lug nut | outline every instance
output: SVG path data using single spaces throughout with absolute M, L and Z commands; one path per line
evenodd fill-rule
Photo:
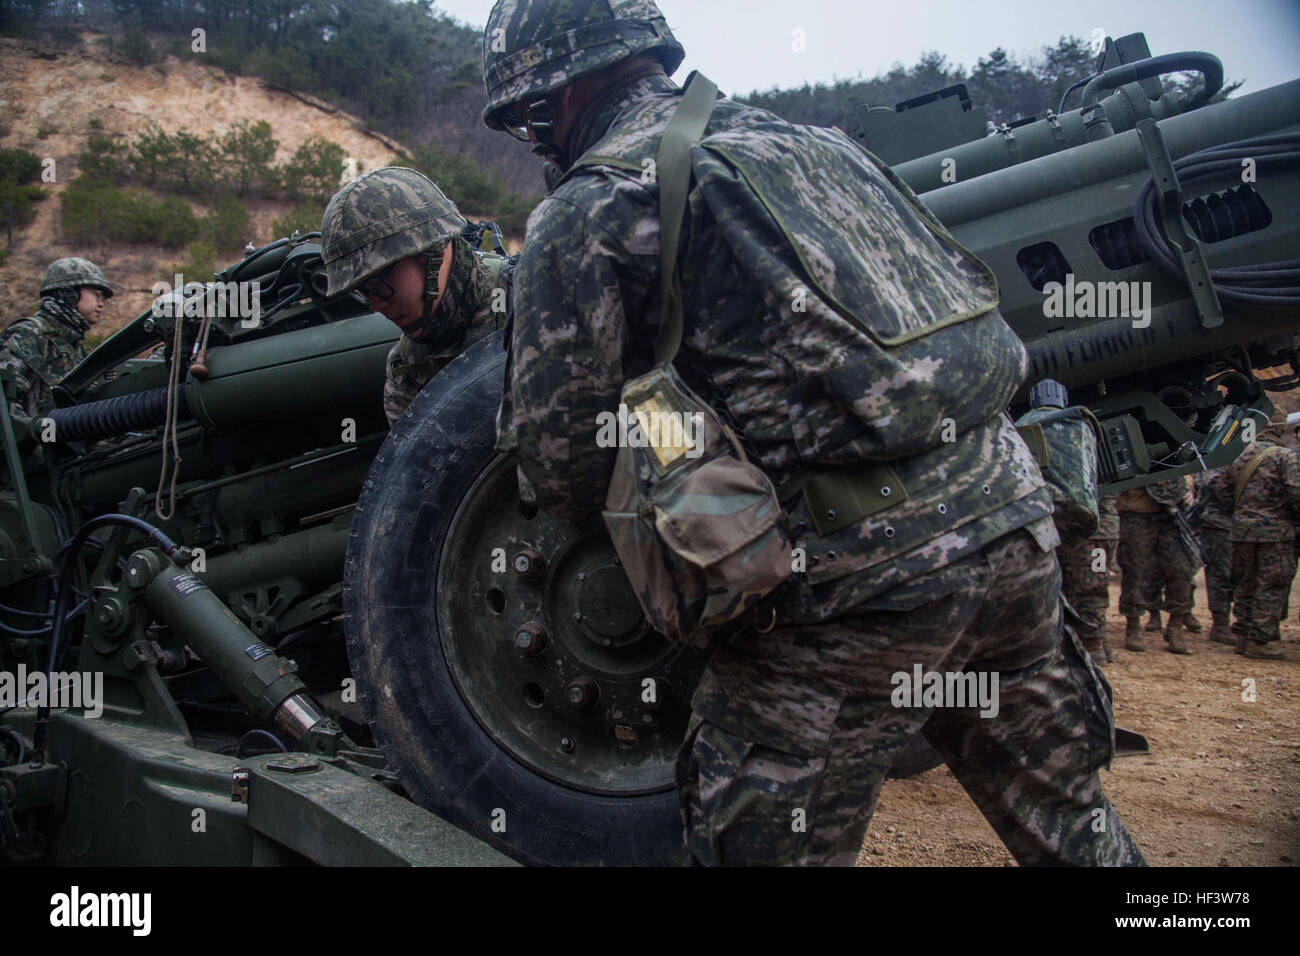
M 566 690 L 566 697 L 570 704 L 578 708 L 586 708 L 592 706 L 599 700 L 600 692 L 598 685 L 591 678 L 581 677 L 569 684 Z
M 547 644 L 547 635 L 544 629 L 538 624 L 534 622 L 526 622 L 515 632 L 513 640 L 515 648 L 527 657 L 535 656 L 543 652 Z
M 513 562 L 514 570 L 524 581 L 534 581 L 539 579 L 544 572 L 545 564 L 543 556 L 536 549 L 527 548 L 515 555 Z
M 570 738 L 566 737 L 561 739 L 560 746 L 561 750 L 566 753 L 573 753 L 576 748 L 576 743 Z

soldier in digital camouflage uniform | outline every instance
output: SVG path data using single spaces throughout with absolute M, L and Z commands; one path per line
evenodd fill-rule
M 86 357 L 83 342 L 87 329 L 102 316 L 105 301 L 113 295 L 113 290 L 96 264 L 79 256 L 57 259 L 46 270 L 40 288 L 41 304 L 34 316 L 14 322 L 0 334 L 0 368 L 9 372 L 15 383 L 15 397 L 11 405 L 11 412 L 30 418 L 54 404 L 52 387 Z
M 1196 516 L 1194 525 L 1205 562 L 1205 572 L 1207 599 L 1212 617 L 1212 626 L 1208 639 L 1219 644 L 1235 645 L 1236 641 L 1231 629 L 1231 610 L 1234 587 L 1232 568 L 1232 546 L 1230 536 L 1233 519 L 1232 485 L 1228 482 L 1227 469 L 1219 468 L 1194 478 L 1197 494 Z
M 1195 572 L 1193 560 L 1182 543 L 1169 506 L 1184 501 L 1191 487 L 1180 477 L 1121 492 L 1116 502 L 1120 518 L 1119 562 L 1123 573 L 1121 588 L 1120 610 L 1127 620 L 1125 648 L 1137 652 L 1145 651 L 1141 627 L 1141 613 L 1159 599 L 1161 582 L 1165 590 L 1169 618 L 1164 633 L 1168 651 L 1180 654 L 1192 653 L 1186 642 L 1185 621 L 1192 608 L 1192 578 Z
M 774 627 L 719 638 L 697 693 L 676 773 L 690 857 L 701 864 L 854 864 L 884 776 L 915 732 L 924 730 L 1020 862 L 1138 864 L 1141 854 L 1101 791 L 1098 772 L 1111 759 L 1113 727 L 1101 676 L 1075 641 L 1063 642 L 1050 501 L 1036 465 L 1002 409 L 1025 375 L 1026 353 L 997 311 L 992 274 L 955 244 L 897 183 L 838 131 L 798 127 L 725 98 L 717 102 L 705 135 L 725 138 L 804 254 L 816 256 L 816 276 L 806 275 L 780 229 L 753 209 L 754 190 L 736 190 L 736 221 L 710 212 L 728 200 L 717 191 L 691 203 L 680 258 L 686 329 L 676 368 L 736 427 L 753 457 L 776 484 L 839 464 L 878 475 L 865 461 L 891 456 L 899 503 L 819 537 L 803 493 L 787 500 L 792 537 L 807 552 L 808 572 L 778 608 Z M 650 0 L 502 0 L 492 9 L 483 41 L 488 126 L 531 138 L 566 176 L 532 214 L 516 278 L 514 327 L 498 448 L 514 452 L 540 507 L 578 522 L 598 515 L 618 452 L 597 444 L 597 413 L 617 408 L 623 382 L 651 367 L 660 306 L 658 186 L 645 172 L 681 93 L 667 77 L 685 54 Z M 999 671 L 1001 708 L 997 719 L 981 719 L 973 709 L 892 706 L 893 676 L 917 665 L 928 671 Z M 901 333 L 907 344 L 887 348 L 858 328 L 864 314 L 878 333 Z M 859 310 L 851 322 L 827 302 L 826 283 Z M 947 417 L 963 422 L 955 442 L 940 440 Z M 737 180 L 718 168 L 707 184 L 722 191 Z
M 468 224 L 454 205 L 425 175 L 403 167 L 387 167 L 367 173 L 344 186 L 329 202 L 322 221 L 322 255 L 328 278 L 329 296 L 356 290 L 366 296 L 369 305 L 399 326 L 404 334 L 389 352 L 383 402 L 391 426 L 433 375 L 475 342 L 505 324 L 506 298 L 496 293 L 503 277 L 463 234 Z
M 1285 413 L 1279 411 L 1259 433 L 1256 441 L 1223 471 L 1234 498 L 1233 522 L 1230 537 L 1233 551 L 1234 607 L 1237 652 L 1256 659 L 1283 659 L 1279 626 L 1294 571 L 1294 524 L 1300 517 L 1300 454 L 1284 445 Z

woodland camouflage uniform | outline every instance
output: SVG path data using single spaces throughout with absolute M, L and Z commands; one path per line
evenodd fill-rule
M 1109 569 L 1114 565 L 1119 533 L 1119 519 L 1114 495 L 1098 498 L 1100 521 L 1096 532 L 1086 536 L 1062 533 L 1062 542 L 1058 550 L 1062 573 L 1062 591 L 1082 621 L 1077 627 L 1080 640 L 1096 663 L 1103 664 L 1112 657 L 1106 632 L 1106 616 L 1109 605 Z
M 83 258 L 69 257 L 57 260 L 47 268 L 40 290 L 41 304 L 34 316 L 14 322 L 0 334 L 0 368 L 14 379 L 15 389 L 11 412 L 31 418 L 54 405 L 52 387 L 85 358 L 86 353 L 82 343 L 90 322 L 76 309 L 80 287 L 87 286 L 98 288 L 109 298 L 114 292 L 97 266 Z
M 1234 496 L 1239 479 L 1254 458 L 1263 456 L 1247 480 L 1234 509 L 1230 537 L 1233 549 L 1234 607 L 1235 618 L 1232 628 L 1237 637 L 1237 651 L 1251 657 L 1281 658 L 1279 622 L 1283 615 L 1294 569 L 1294 523 L 1300 519 L 1300 453 L 1281 445 L 1282 426 L 1272 423 L 1261 430 L 1259 438 L 1223 471 Z
M 1098 772 L 1112 756 L 1113 726 L 1102 678 L 1075 641 L 1063 641 L 1050 501 L 1033 458 L 1001 409 L 1025 375 L 1025 352 L 997 311 L 992 277 L 839 131 L 792 127 L 773 115 L 724 98 L 716 103 L 705 138 L 722 135 L 813 267 L 809 276 L 776 226 L 717 161 L 692 197 L 679 258 L 687 332 L 676 365 L 686 382 L 732 422 L 749 452 L 778 487 L 802 473 L 890 458 L 900 500 L 890 508 L 819 536 L 802 493 L 786 500 L 794 542 L 807 551 L 808 572 L 778 605 L 775 628 L 720 637 L 697 692 L 677 774 L 689 854 L 702 864 L 853 864 L 886 772 L 922 727 L 1020 862 L 1141 863 L 1141 854 L 1101 791 Z M 600 511 L 618 449 L 597 446 L 597 413 L 617 408 L 623 382 L 650 369 L 660 306 L 658 185 L 643 173 L 682 94 L 656 71 L 593 98 L 564 151 L 583 159 L 533 212 L 516 278 L 514 327 L 498 448 L 514 452 L 541 508 L 578 522 Z M 484 46 L 489 126 L 512 101 L 571 81 L 585 52 L 575 38 L 596 37 L 622 17 L 676 68 L 681 52 L 654 4 L 644 0 L 502 0 L 489 17 Z M 894 707 L 892 674 L 922 671 L 998 671 L 1000 714 L 985 720 L 971 708 Z M 956 442 L 942 443 L 943 420 L 962 420 Z M 856 310 L 852 322 L 830 305 L 828 289 Z M 886 347 L 879 338 L 913 333 L 905 344 Z M 497 26 L 504 30 L 505 52 L 491 49 Z M 956 335 L 929 335 L 945 321 Z
M 1230 618 L 1234 587 L 1232 564 L 1232 547 L 1230 536 L 1233 520 L 1233 487 L 1229 480 L 1226 468 L 1219 468 L 1196 477 L 1197 505 L 1194 526 L 1205 562 L 1205 573 L 1207 598 L 1213 621 L 1209 640 L 1225 644 L 1236 644 L 1230 629 Z
M 1140 617 L 1144 610 L 1158 608 L 1162 586 L 1170 621 L 1164 633 L 1168 649 L 1176 653 L 1188 653 L 1183 623 L 1193 607 L 1192 581 L 1195 571 L 1193 560 L 1182 543 L 1169 504 L 1181 500 L 1189 486 L 1181 476 L 1119 493 L 1116 503 L 1120 518 L 1119 564 L 1123 572 L 1119 610 L 1127 618 L 1126 648 L 1139 652 L 1145 649 L 1140 630 Z
M 505 300 L 492 294 L 500 279 L 465 235 L 468 224 L 454 204 L 426 176 L 404 167 L 387 167 L 366 174 L 348 183 L 330 200 L 322 221 L 322 255 L 329 281 L 329 296 L 351 291 L 379 271 L 404 258 L 421 253 L 437 255 L 452 241 L 452 263 L 443 295 L 413 328 L 409 327 L 389 352 L 383 398 L 385 413 L 391 426 L 423 387 L 441 369 L 464 350 L 505 323 Z M 426 303 L 438 294 L 438 260 L 432 259 L 426 279 Z

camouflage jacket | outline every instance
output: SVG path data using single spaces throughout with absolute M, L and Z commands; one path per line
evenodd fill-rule
M 1119 537 L 1119 518 L 1117 508 L 1117 496 L 1113 494 L 1098 497 L 1099 524 L 1097 532 L 1093 535 L 1093 539 L 1104 541 L 1117 541 Z
M 808 559 L 809 613 L 823 617 L 862 603 L 1030 523 L 1044 548 L 1057 544 L 1049 497 L 1034 459 L 1001 409 L 1024 377 L 1024 348 L 997 311 L 993 277 L 904 196 L 853 142 L 836 131 L 789 126 L 772 114 L 725 99 L 718 101 L 705 135 L 735 131 L 729 142 L 768 177 L 763 194 L 796 229 L 797 254 L 772 219 L 734 217 L 753 192 L 729 205 L 726 195 L 691 193 L 680 261 L 686 334 L 675 364 L 685 381 L 735 427 L 751 455 L 777 485 L 807 469 L 889 460 L 906 492 L 896 505 L 825 537 L 812 537 L 803 495 L 791 509 L 790 524 Z M 650 369 L 660 310 L 658 185 L 645 171 L 680 94 L 665 77 L 643 78 L 596 116 L 583 157 L 530 216 L 525 246 L 515 277 L 513 337 L 497 448 L 514 452 L 541 508 L 578 522 L 594 516 L 604 503 L 617 449 L 598 444 L 598 414 L 617 410 L 623 382 Z M 826 216 L 835 202 L 811 190 L 846 182 L 858 204 Z M 938 352 L 927 332 L 959 322 L 962 349 Z M 790 145 L 816 139 L 799 184 L 792 182 Z M 876 327 L 867 333 L 827 301 L 851 301 Z M 855 182 L 820 172 L 823 157 L 854 169 Z M 949 420 L 960 421 L 954 441 L 940 438 Z M 813 260 L 811 281 L 800 266 L 800 252 Z M 740 234 L 751 244 L 741 251 L 730 245 Z M 732 221 L 714 217 L 717 208 L 728 208 Z
M 10 405 L 12 413 L 34 418 L 41 411 L 54 406 L 52 387 L 85 358 L 82 338 L 39 310 L 34 316 L 14 322 L 0 334 L 0 368 L 11 373 L 16 383 L 15 399 Z
M 1234 503 L 1233 505 L 1234 483 L 1228 479 L 1228 467 L 1211 470 L 1193 478 L 1197 493 L 1196 523 L 1201 526 L 1226 531 L 1232 530 Z
M 1260 453 L 1268 453 L 1250 476 L 1235 507 L 1230 537 L 1232 541 L 1289 541 L 1294 535 L 1293 522 L 1300 520 L 1300 454 L 1264 438 L 1251 445 L 1230 465 L 1223 469 L 1230 494 L 1235 497 L 1238 480 L 1251 461 Z
M 445 347 L 426 345 L 401 336 L 388 355 L 383 399 L 385 413 L 391 426 L 430 379 L 453 359 L 475 343 L 504 325 L 507 311 L 504 297 L 492 295 L 503 278 L 494 273 L 482 256 L 459 237 L 453 241 L 452 264 L 446 287 L 435 311 L 438 322 L 464 327 L 464 334 L 455 345 Z

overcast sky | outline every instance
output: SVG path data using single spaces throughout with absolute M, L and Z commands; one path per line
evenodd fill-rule
M 911 0 L 883 2 L 845 0 L 657 0 L 688 56 L 677 76 L 680 81 L 693 69 L 700 69 L 729 94 L 878 74 L 896 63 L 911 66 L 923 51 L 938 50 L 952 63 L 970 67 L 999 45 L 1019 56 L 1035 53 L 1064 34 L 1090 39 L 1098 28 L 1113 37 L 1144 31 L 1153 55 L 1199 49 L 1220 57 L 1228 80 L 1246 80 L 1238 95 L 1300 77 L 1300 0 L 949 0 Z M 468 24 L 482 29 L 492 0 L 435 0 L 435 6 Z M 794 53 L 794 30 L 803 30 L 805 51 Z

